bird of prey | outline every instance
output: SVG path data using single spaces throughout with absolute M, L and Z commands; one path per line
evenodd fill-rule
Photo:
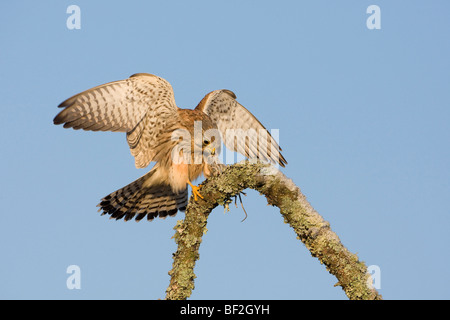
M 194 199 L 203 198 L 199 190 L 192 182 L 203 173 L 205 177 L 219 173 L 222 166 L 217 156 L 220 152 L 222 143 L 229 149 L 240 153 L 250 159 L 257 159 L 283 166 L 287 163 L 277 142 L 264 127 L 249 111 L 236 101 L 236 96 L 232 91 L 224 89 L 210 92 L 202 99 L 195 109 L 179 109 L 175 102 L 172 86 L 163 78 L 145 73 L 137 73 L 126 79 L 103 84 L 75 95 L 61 103 L 59 107 L 64 109 L 53 119 L 55 125 L 63 124 L 64 128 L 69 128 L 96 131 L 110 131 L 125 132 L 127 140 L 137 168 L 147 167 L 152 162 L 156 162 L 150 171 L 135 181 L 103 198 L 98 206 L 103 214 L 110 214 L 111 218 L 129 220 L 134 218 L 137 222 L 146 217 L 150 221 L 157 217 L 174 216 L 178 210 L 185 211 L 188 201 L 187 184 L 192 187 Z

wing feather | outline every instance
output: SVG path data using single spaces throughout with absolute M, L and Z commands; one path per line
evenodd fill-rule
M 273 163 L 277 163 L 283 167 L 288 163 L 281 153 L 282 150 L 276 141 L 269 132 L 252 113 L 236 101 L 236 95 L 230 90 L 223 89 L 210 92 L 202 100 L 196 108 L 207 114 L 216 123 L 218 128 L 221 133 L 224 144 L 229 149 L 240 153 L 250 159 L 257 159 Z
M 111 130 L 124 132 L 128 132 L 135 128 L 136 126 L 149 111 L 153 111 L 157 107 L 163 106 L 175 114 L 176 106 L 172 87 L 167 81 L 159 77 L 153 75 L 140 73 L 133 75 L 128 79 L 111 82 L 90 89 L 73 96 L 61 103 L 58 107 L 63 109 L 54 119 L 54 124 L 64 124 L 64 128 L 69 128 L 89 130 Z
M 63 124 L 64 128 L 82 129 L 92 131 L 118 131 L 127 133 L 127 139 L 132 154 L 135 158 L 137 168 L 146 167 L 153 159 L 154 153 L 153 149 L 159 145 L 159 137 L 164 130 L 164 126 L 168 119 L 177 117 L 177 108 L 172 87 L 167 81 L 154 75 L 143 73 L 133 74 L 130 78 L 104 84 L 74 95 L 57 106 L 64 109 L 54 118 L 54 125 Z

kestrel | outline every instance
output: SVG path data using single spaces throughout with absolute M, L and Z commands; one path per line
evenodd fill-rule
M 221 165 L 218 156 L 223 142 L 227 148 L 240 153 L 250 159 L 257 159 L 284 166 L 288 163 L 281 154 L 281 149 L 276 141 L 258 120 L 246 109 L 236 101 L 236 95 L 230 90 L 216 90 L 209 93 L 202 99 L 195 109 L 181 109 L 176 106 L 172 87 L 166 80 L 154 75 L 139 72 L 124 80 L 107 83 L 82 92 L 62 102 L 59 107 L 64 108 L 54 119 L 54 124 L 64 124 L 64 128 L 69 128 L 96 131 L 111 131 L 126 132 L 127 140 L 137 168 L 147 167 L 152 162 L 156 162 L 150 171 L 135 181 L 103 198 L 98 206 L 103 214 L 110 214 L 111 218 L 129 220 L 135 218 L 138 222 L 146 216 L 149 221 L 157 217 L 174 216 L 178 210 L 184 211 L 188 202 L 187 184 L 191 185 L 193 191 L 194 199 L 203 198 L 198 187 L 191 183 L 203 173 L 205 177 L 220 172 Z

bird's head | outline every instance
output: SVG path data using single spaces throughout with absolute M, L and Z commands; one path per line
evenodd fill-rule
M 209 137 L 205 135 L 202 142 L 202 150 L 204 155 L 207 156 L 216 156 L 220 154 L 221 148 L 221 142 L 220 135 L 213 135 L 209 136 Z
M 194 153 L 198 156 L 203 157 L 204 161 L 211 157 L 216 157 L 220 154 L 221 150 L 221 140 L 220 133 L 216 127 L 212 127 L 210 128 L 203 128 L 201 134 L 196 134 L 193 141 L 194 147 Z

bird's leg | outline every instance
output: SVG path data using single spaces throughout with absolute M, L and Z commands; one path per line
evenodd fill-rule
M 197 201 L 199 197 L 203 199 L 203 197 L 199 192 L 200 187 L 193 185 L 188 179 L 187 182 L 191 187 L 193 192 L 195 202 L 196 201 Z

